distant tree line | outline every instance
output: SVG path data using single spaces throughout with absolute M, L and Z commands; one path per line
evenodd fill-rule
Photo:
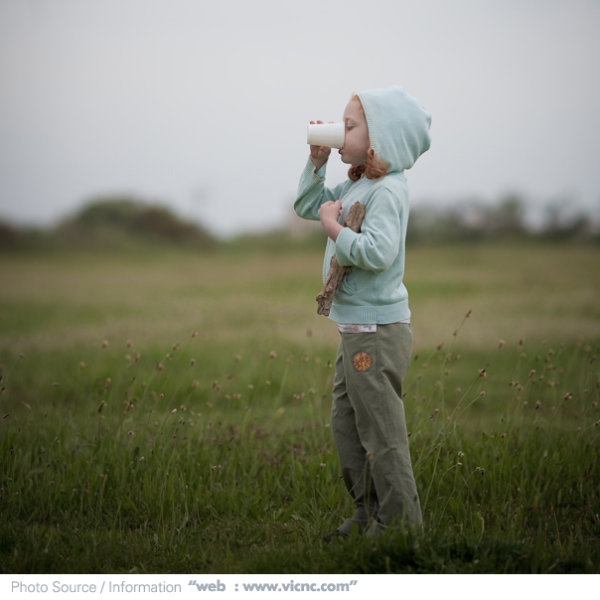
M 130 197 L 105 197 L 92 200 L 77 212 L 54 227 L 45 229 L 22 228 L 0 221 L 0 249 L 107 248 L 122 249 L 146 244 L 188 246 L 200 249 L 209 249 L 221 243 L 203 226 L 181 219 L 164 206 L 149 203 Z M 449 207 L 443 207 L 416 203 L 411 209 L 410 225 L 408 231 L 408 242 L 413 243 L 528 238 L 558 241 L 589 241 L 600 242 L 600 230 L 589 214 L 577 213 L 569 215 L 559 204 L 546 209 L 545 218 L 534 227 L 526 219 L 525 203 L 518 195 L 510 195 L 491 205 L 475 201 L 458 202 Z M 243 246 L 272 247 L 292 244 L 322 244 L 322 230 L 317 226 L 307 228 L 301 237 L 285 229 L 260 234 L 244 233 L 230 243 Z
M 61 222 L 55 227 L 43 230 L 18 228 L 6 223 L 0 223 L 0 246 L 16 248 L 20 247 L 61 248 L 111 248 L 120 249 L 143 244 L 187 245 L 205 249 L 212 247 L 215 243 L 215 239 L 210 232 L 201 226 L 181 219 L 163 206 L 156 204 L 151 204 L 129 197 L 110 197 L 94 199 L 79 211 Z
M 448 207 L 442 207 L 417 205 L 411 208 L 410 224 L 407 235 L 410 242 L 436 241 L 471 240 L 502 238 L 532 238 L 558 241 L 563 240 L 600 241 L 600 228 L 590 215 L 583 212 L 569 213 L 569 202 L 563 205 L 553 204 L 546 207 L 543 215 L 538 216 L 537 222 L 533 224 L 526 220 L 526 203 L 519 195 L 507 195 L 494 204 L 489 204 L 479 201 L 464 201 Z

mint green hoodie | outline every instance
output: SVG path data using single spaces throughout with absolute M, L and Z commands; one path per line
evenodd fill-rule
M 323 280 L 327 274 L 332 256 L 336 254 L 339 265 L 352 267 L 343 280 L 334 297 L 329 318 L 338 323 L 383 324 L 410 320 L 410 313 L 407 290 L 403 283 L 406 232 L 409 213 L 408 190 L 404 173 L 430 145 L 429 129 L 431 118 L 415 99 L 398 86 L 389 88 L 369 90 L 358 93 L 367 121 L 371 145 L 377 157 L 388 164 L 388 174 L 378 179 L 361 178 L 355 182 L 348 180 L 330 189 L 325 186 L 326 164 L 316 173 L 310 158 L 302 174 L 294 207 L 297 215 L 305 219 L 318 220 L 318 208 L 326 201 L 342 200 L 341 224 L 345 219 L 349 208 L 357 201 L 365 204 L 366 210 L 360 233 L 356 233 L 346 227 L 338 234 L 337 243 L 328 238 L 323 265 Z

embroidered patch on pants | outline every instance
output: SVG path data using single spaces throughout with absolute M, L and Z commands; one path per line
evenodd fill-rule
M 352 363 L 355 370 L 359 372 L 365 372 L 371 367 L 372 363 L 372 359 L 371 355 L 363 351 L 361 351 L 354 354 L 352 358 Z

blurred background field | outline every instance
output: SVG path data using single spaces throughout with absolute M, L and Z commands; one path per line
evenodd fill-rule
M 233 249 L 205 253 L 167 248 L 136 250 L 124 253 L 70 252 L 0 256 L 2 268 L 2 345 L 4 350 L 57 349 L 79 344 L 94 345 L 106 338 L 111 341 L 131 339 L 144 345 L 177 342 L 197 330 L 205 340 L 230 340 L 241 345 L 273 339 L 301 341 L 310 330 L 313 344 L 334 346 L 338 336 L 331 322 L 316 315 L 314 298 L 320 288 L 321 250 L 311 246 L 273 251 Z M 410 291 L 416 349 L 423 349 L 448 340 L 466 312 L 471 310 L 470 325 L 461 333 L 461 343 L 487 348 L 501 339 L 571 342 L 581 337 L 596 339 L 600 332 L 597 266 L 600 251 L 597 246 L 569 246 L 508 241 L 488 243 L 411 247 L 407 259 L 406 282 Z
M 521 235 L 491 235 L 469 240 L 413 241 L 408 245 L 406 275 L 413 313 L 414 349 L 412 365 L 404 385 L 413 459 L 427 524 L 421 539 L 396 533 L 374 544 L 358 539 L 330 547 L 320 540 L 352 508 L 342 485 L 329 426 L 330 387 L 338 335 L 333 323 L 315 313 L 324 239 L 317 230 L 300 235 L 247 236 L 228 241 L 167 240 L 104 227 L 70 241 L 36 240 L 6 248 L 0 255 L 1 464 L 2 572 L 242 572 L 597 573 L 600 565 L 599 374 L 600 310 L 598 305 L 600 248 L 593 239 L 553 241 Z
M 318 225 L 299 232 L 283 229 L 260 235 L 242 235 L 227 241 L 215 239 L 208 231 L 178 218 L 165 208 L 126 198 L 97 201 L 48 230 L 25 230 L 5 225 L 0 236 L 2 275 L 2 346 L 7 347 L 59 347 L 105 339 L 131 339 L 148 344 L 179 340 L 193 329 L 209 340 L 236 339 L 241 345 L 256 338 L 301 340 L 309 330 L 314 344 L 330 346 L 336 342 L 335 327 L 315 314 L 314 299 L 320 287 L 323 236 Z M 471 325 L 461 334 L 461 343 L 484 348 L 502 339 L 571 342 L 582 335 L 596 339 L 600 332 L 600 312 L 597 300 L 600 283 L 598 276 L 600 245 L 584 216 L 575 221 L 550 219 L 540 231 L 532 232 L 521 222 L 518 200 L 510 199 L 494 209 L 478 208 L 482 222 L 475 226 L 461 221 L 459 210 L 436 215 L 416 210 L 412 219 L 405 279 L 410 292 L 416 348 L 428 348 L 445 341 L 469 310 Z

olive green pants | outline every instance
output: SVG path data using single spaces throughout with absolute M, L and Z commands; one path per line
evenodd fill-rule
M 355 513 L 338 528 L 338 533 L 347 534 L 354 528 L 374 537 L 394 522 L 422 526 L 422 515 L 411 463 L 402 394 L 402 380 L 408 370 L 412 340 L 412 333 L 409 324 L 396 323 L 387 325 L 378 325 L 376 333 L 342 333 L 338 351 L 333 389 L 332 428 L 340 460 L 343 480 L 355 503 Z

